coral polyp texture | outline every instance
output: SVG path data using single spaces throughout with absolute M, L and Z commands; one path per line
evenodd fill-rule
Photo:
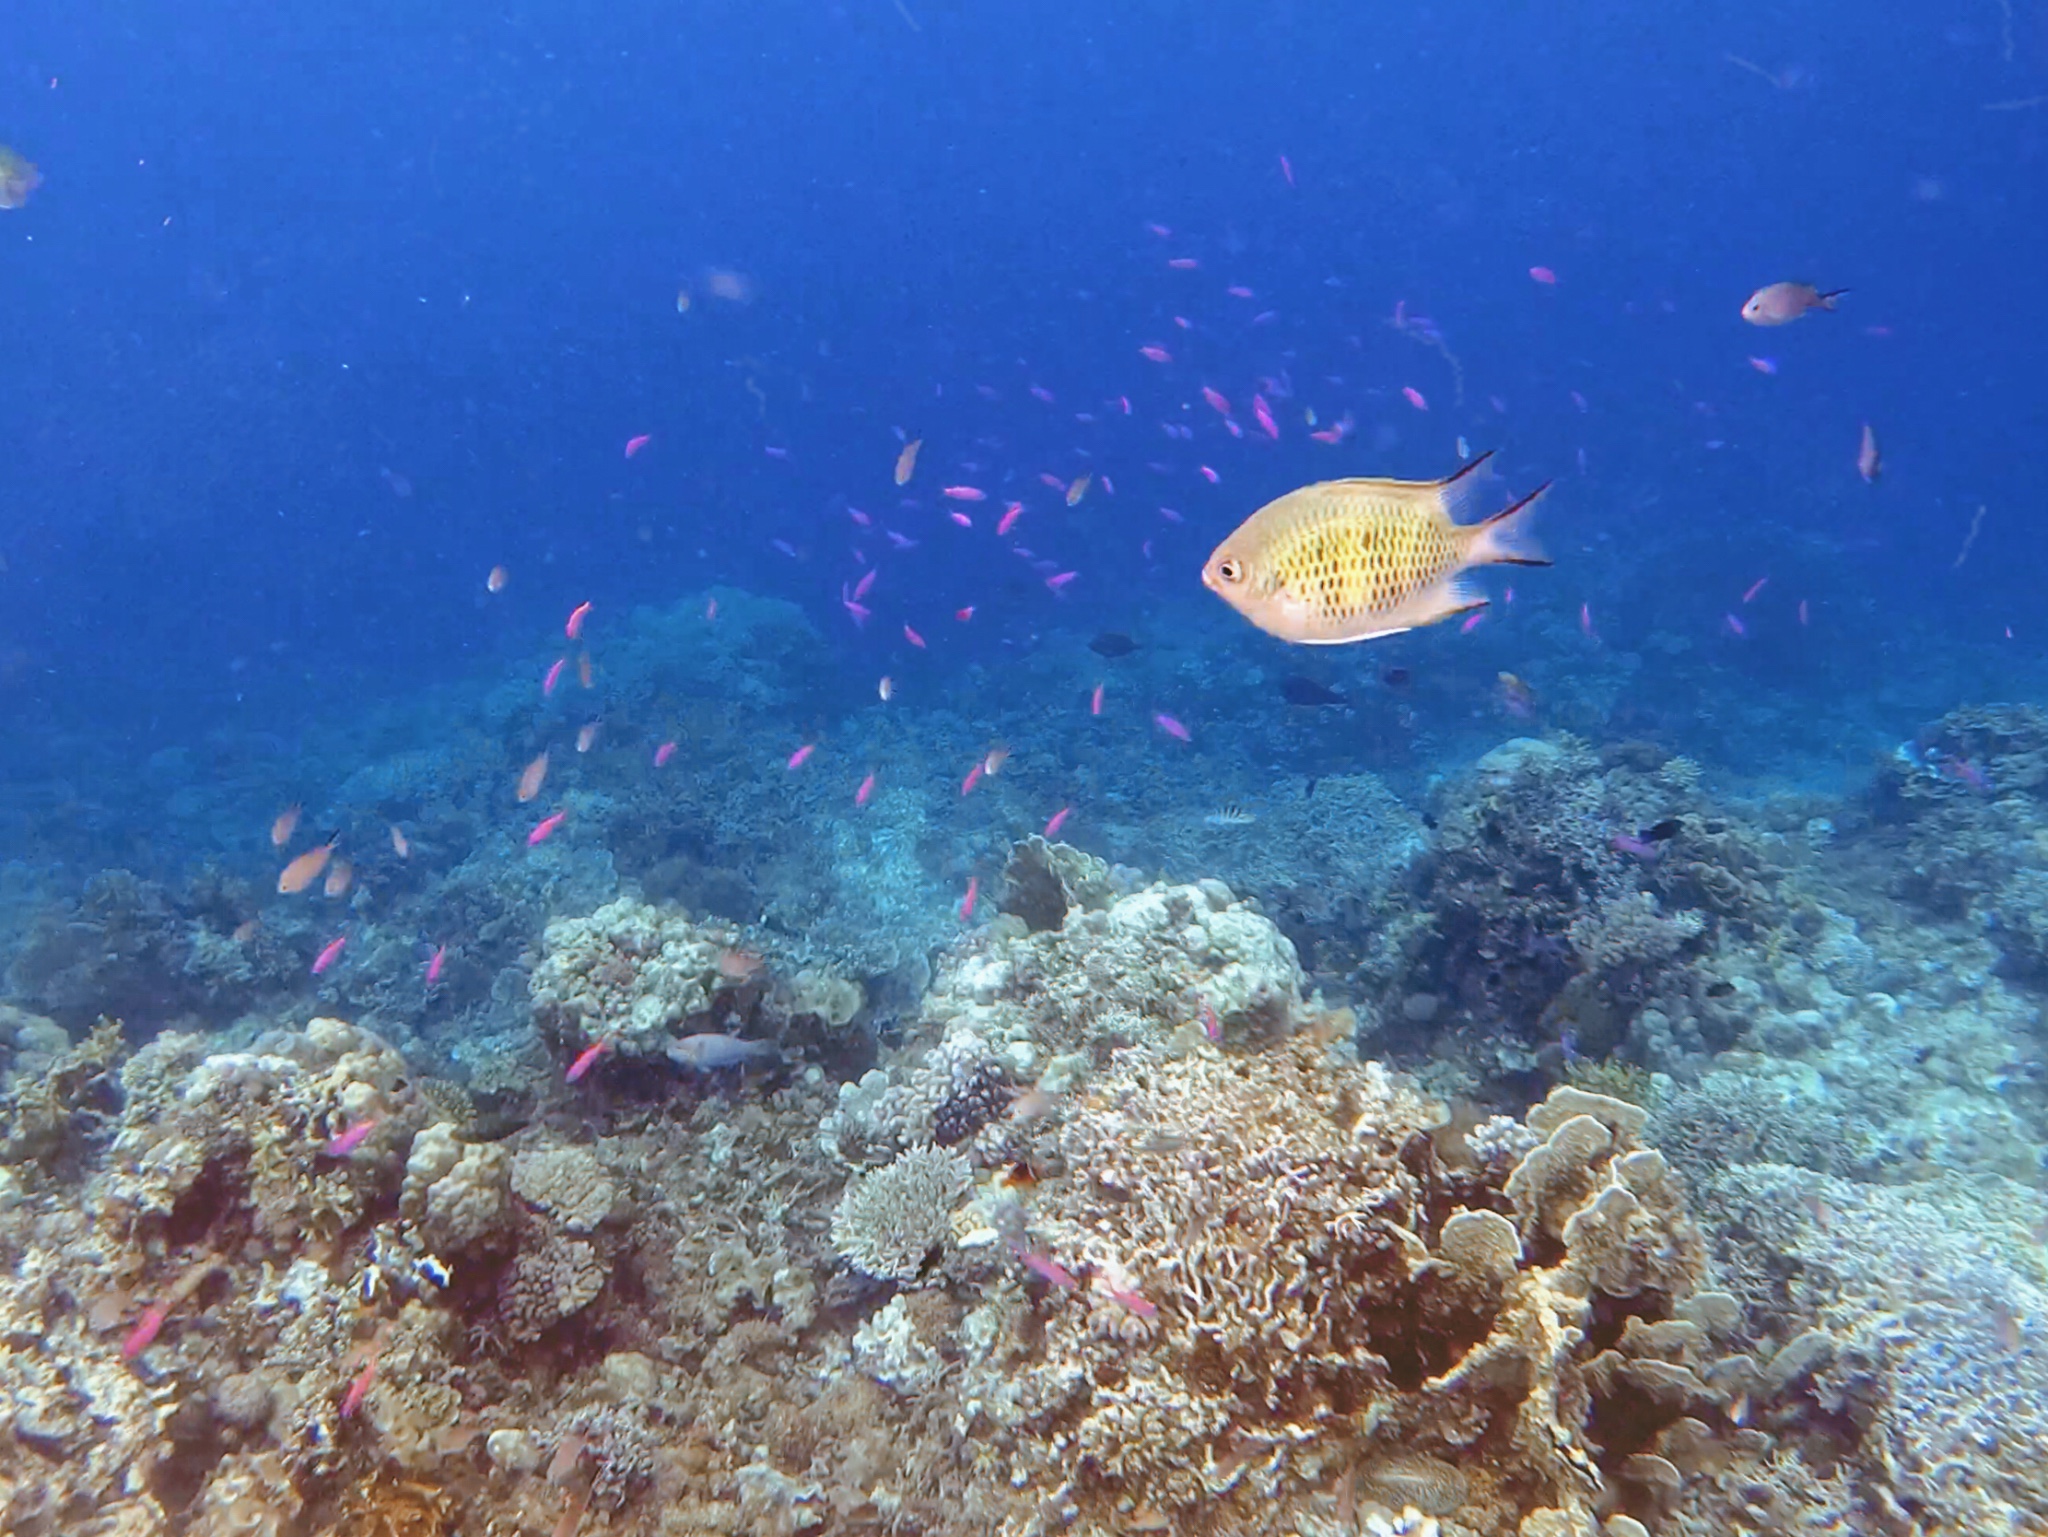
M 1348 895 L 1272 885 L 1263 850 L 1236 862 L 1245 882 L 1153 879 L 1067 844 L 1027 836 L 990 859 L 985 905 L 915 963 L 627 895 L 576 899 L 489 980 L 494 1046 L 447 1050 L 324 1014 L 246 1019 L 219 1037 L 0 1008 L 1 1528 L 10 1533 L 517 1533 L 1287 1537 L 1690 1537 L 1830 1531 L 1918 1537 L 2044 1530 L 2043 1094 L 2021 911 L 2048 837 L 1971 868 L 1943 851 L 2036 824 L 2031 713 L 1959 714 L 1888 765 L 1858 803 L 1716 804 L 1684 760 L 1556 738 L 1512 742 L 1441 786 L 1429 838 L 1361 781 L 1327 803 L 1386 835 L 1387 859 L 1340 851 Z M 2010 791 L 1993 797 L 1941 767 L 1967 754 Z M 1870 872 L 1904 848 L 1925 873 L 1884 882 Z

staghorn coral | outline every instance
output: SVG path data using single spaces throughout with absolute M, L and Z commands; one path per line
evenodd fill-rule
M 886 1167 L 857 1176 L 848 1186 L 832 1219 L 832 1239 L 839 1253 L 871 1277 L 908 1282 L 920 1276 L 932 1252 L 949 1241 L 955 1207 L 972 1184 L 972 1169 L 962 1157 L 933 1148 L 911 1149 Z
M 1573 1181 L 1546 1181 L 1547 1216 L 1557 1232 L 1525 1262 L 1512 1227 L 1489 1203 L 1510 1201 L 1504 1188 L 1444 1185 L 1421 1133 L 1441 1112 L 1374 1066 L 1344 1065 L 1303 1040 L 1247 1058 L 1122 1052 L 1088 1098 L 1039 1134 L 1045 1165 L 1075 1172 L 1037 1185 L 1018 1216 L 1030 1241 L 1071 1274 L 1118 1277 L 1100 1303 L 1082 1307 L 1051 1291 L 1038 1338 L 969 1349 L 987 1323 L 1009 1333 L 1002 1291 L 935 1336 L 895 1303 L 859 1357 L 894 1386 L 970 1404 L 1001 1464 L 1060 1494 L 1080 1530 L 1110 1530 L 1118 1500 L 1268 1531 L 1269 1503 L 1303 1499 L 1330 1470 L 1355 1459 L 1400 1503 L 1440 1505 L 1470 1532 L 1507 1532 L 1542 1508 L 1590 1515 L 1597 1445 L 1580 1428 L 1596 1388 L 1584 1376 L 1591 1299 L 1621 1315 L 1657 1319 L 1689 1286 L 1698 1255 L 1685 1221 L 1632 1142 L 1641 1113 L 1582 1095 L 1550 1107 L 1543 1147 L 1583 1146 Z M 1127 1333 L 1104 1322 L 1143 1303 L 1146 1328 Z M 999 1228 L 1007 1196 L 983 1195 Z M 1583 1123 L 1598 1140 L 1559 1135 Z

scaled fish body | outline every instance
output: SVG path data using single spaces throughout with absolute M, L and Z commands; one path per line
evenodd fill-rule
M 1490 454 L 1475 459 L 1444 480 L 1421 482 L 1359 478 L 1318 483 L 1284 495 L 1255 512 L 1214 551 L 1203 569 L 1203 582 L 1260 629 L 1293 644 L 1342 644 L 1396 634 L 1484 606 L 1486 599 L 1459 579 L 1469 567 L 1486 564 L 1548 565 L 1548 561 L 1529 541 L 1522 524 L 1548 483 L 1480 523 L 1461 524 L 1456 515 L 1470 499 Z
M 1774 326 L 1786 324 L 1801 318 L 1813 309 L 1837 309 L 1836 301 L 1847 289 L 1822 292 L 1809 283 L 1781 282 L 1767 285 L 1753 293 L 1743 306 L 1741 313 L 1744 320 L 1757 326 Z
M 779 1053 L 773 1043 L 713 1033 L 692 1034 L 670 1042 L 665 1049 L 669 1058 L 680 1066 L 702 1072 L 742 1066 L 775 1058 Z

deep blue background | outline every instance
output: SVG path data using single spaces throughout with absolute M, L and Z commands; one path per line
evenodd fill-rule
M 883 514 L 898 425 L 927 437 L 926 505 L 887 518 L 925 537 L 876 593 L 914 577 L 931 607 L 980 601 L 984 652 L 1048 622 L 1117 623 L 1144 603 L 1184 604 L 1192 626 L 1235 624 L 1193 581 L 1208 545 L 1271 494 L 1329 473 L 1443 474 L 1457 433 L 1503 449 L 1514 478 L 1569 477 L 1545 528 L 1561 564 L 1525 601 L 1707 633 L 1752 576 L 1797 562 L 1802 593 L 1865 636 L 1907 638 L 1872 667 L 1991 639 L 2007 624 L 2039 656 L 2048 113 L 1983 107 L 2048 91 L 2048 9 L 2019 0 L 2008 62 L 2000 6 L 1707 8 L 1267 5 L 1001 3 L 841 4 L 243 4 L 32 7 L 10 16 L 0 60 L 0 137 L 41 165 L 48 184 L 0 223 L 1 359 L 0 759 L 15 778 L 70 772 L 83 750 L 132 759 L 226 723 L 274 734 L 525 648 L 580 597 L 611 609 L 730 581 L 801 598 L 837 636 L 851 503 Z M 1203 380 L 1240 400 L 1275 367 L 1360 412 L 1361 434 L 1339 455 L 1304 442 L 1295 401 L 1282 446 L 1224 441 L 1198 407 L 1199 446 L 1158 433 Z M 1046 557 L 1085 573 L 1062 608 L 992 546 L 949 545 L 929 489 L 962 458 L 1033 501 Z M 1852 288 L 1841 313 L 1762 333 L 1736 318 L 1749 290 L 1780 277 Z M 1437 359 L 1381 323 L 1399 299 L 1444 327 L 1470 379 L 1463 412 Z M 1065 518 L 1034 477 L 1110 468 L 1119 492 Z M 755 302 L 675 310 L 675 291 L 719 266 L 751 277 Z M 1883 434 L 1889 473 L 1867 489 L 1850 468 L 1862 420 Z M 1991 508 L 1969 564 L 1949 567 L 1977 504 Z M 501 560 L 516 574 L 503 602 L 483 602 L 482 573 Z M 1130 422 L 1071 422 L 1128 393 Z M 1145 341 L 1176 348 L 1170 375 L 1136 358 Z M 1391 392 L 1413 381 L 1434 403 L 1424 419 Z

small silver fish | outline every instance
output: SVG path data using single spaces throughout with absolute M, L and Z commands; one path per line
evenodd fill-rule
M 776 1058 L 779 1054 L 776 1046 L 770 1042 L 750 1040 L 718 1033 L 695 1034 L 672 1041 L 666 1046 L 666 1053 L 674 1063 L 691 1071 L 706 1072 L 749 1065 Z

